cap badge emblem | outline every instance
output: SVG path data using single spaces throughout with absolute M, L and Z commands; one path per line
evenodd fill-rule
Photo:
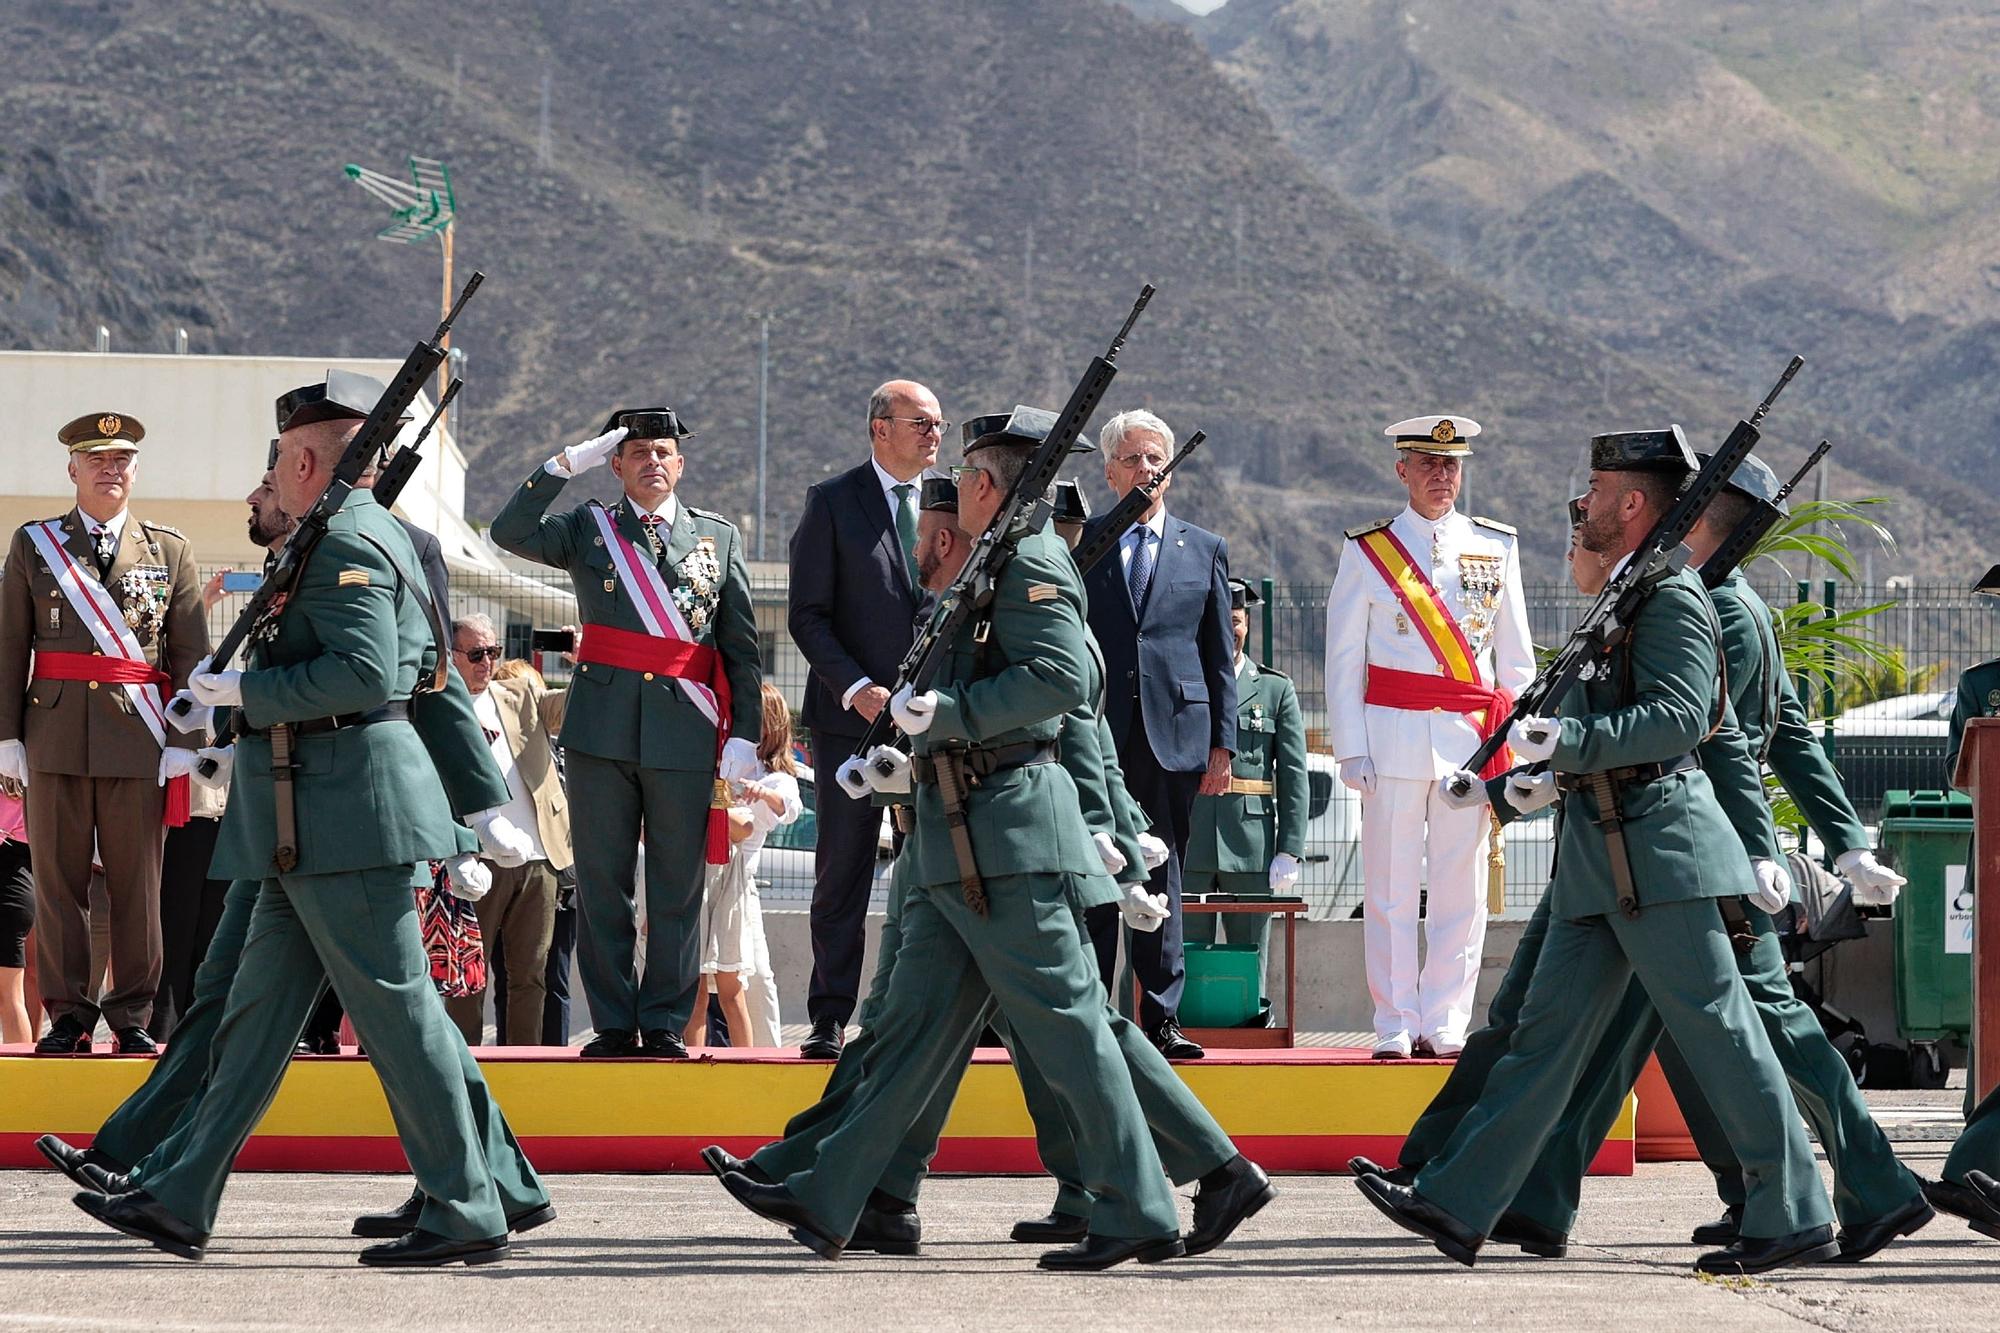
M 1458 438 L 1454 423 L 1449 419 L 1442 419 L 1431 429 L 1430 436 L 1434 442 L 1442 444 L 1452 443 Z
M 117 414 L 106 414 L 98 419 L 96 424 L 101 435 L 108 438 L 116 435 L 122 427 L 122 420 Z

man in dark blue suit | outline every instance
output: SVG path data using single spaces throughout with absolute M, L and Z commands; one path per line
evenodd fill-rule
M 1127 933 L 1132 966 L 1143 990 L 1139 1020 L 1163 1053 L 1174 1059 L 1200 1058 L 1204 1051 L 1182 1033 L 1176 1017 L 1183 986 L 1181 874 L 1195 795 L 1220 795 L 1228 785 L 1235 742 L 1236 699 L 1226 541 L 1166 513 L 1164 502 L 1170 481 L 1161 486 L 1150 509 L 1086 575 L 1089 624 L 1106 657 L 1106 711 L 1128 787 L 1172 852 L 1152 874 L 1151 889 L 1165 900 L 1169 916 L 1161 931 Z M 1100 432 L 1107 482 L 1119 496 L 1160 473 L 1172 456 L 1175 436 L 1164 421 L 1141 409 L 1116 415 Z M 1089 925 L 1107 985 L 1113 977 L 1121 908 L 1092 908 Z M 1104 522 L 1100 518 L 1086 528 L 1086 541 Z
M 922 593 L 915 566 L 920 475 L 935 463 L 943 433 L 950 430 L 930 389 L 911 381 L 890 381 L 873 392 L 868 411 L 871 457 L 857 467 L 812 487 L 790 545 L 789 630 L 810 668 L 801 717 L 810 737 L 816 782 L 816 877 L 810 916 L 814 965 L 807 999 L 812 1032 L 800 1053 L 807 1058 L 837 1058 L 846 1024 L 856 1004 L 863 958 L 865 922 L 881 823 L 880 807 L 847 795 L 834 776 L 889 698 L 889 688 L 914 638 L 914 620 Z

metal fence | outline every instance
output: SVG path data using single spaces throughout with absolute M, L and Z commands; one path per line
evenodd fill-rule
M 1759 589 L 1775 608 L 1810 598 L 1839 609 L 1887 604 L 1869 623 L 1876 638 L 1901 653 L 1907 668 L 1907 691 L 1844 710 L 1825 691 L 1814 690 L 1807 704 L 1825 723 L 1826 742 L 1865 823 L 1875 823 L 1885 791 L 1942 787 L 1946 725 L 1957 674 L 1970 665 L 2000 655 L 2000 614 L 1957 585 L 1798 584 L 1766 582 Z M 1327 755 L 1323 677 L 1327 584 L 1265 582 L 1261 619 L 1253 618 L 1250 651 L 1286 673 L 1297 686 L 1313 752 Z M 577 619 L 566 579 L 552 572 L 548 578 L 509 574 L 455 576 L 451 595 L 455 612 L 481 611 L 493 618 L 509 656 L 528 657 L 531 630 L 559 627 Z M 1330 762 L 1321 761 L 1313 778 L 1316 846 L 1302 883 L 1315 917 L 1346 916 L 1358 910 L 1362 891 L 1350 796 L 1332 780 Z M 752 578 L 765 675 L 798 707 L 808 670 L 785 628 L 786 583 L 782 576 Z M 1509 838 L 1506 903 L 1510 915 L 1530 911 L 1547 876 L 1550 847 L 1545 815 L 1518 828 Z M 1544 648 L 1558 644 L 1588 602 L 1569 585 L 1537 584 L 1525 588 L 1533 639 Z M 211 613 L 217 633 L 230 622 L 242 597 L 227 597 Z M 806 886 L 782 881 L 769 892 L 775 902 L 798 897 Z M 559 660 L 548 655 L 537 662 L 554 685 L 567 675 Z

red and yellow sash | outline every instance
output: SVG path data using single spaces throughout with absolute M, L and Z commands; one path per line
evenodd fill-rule
M 1498 728 L 1513 708 L 1512 692 L 1487 685 L 1479 670 L 1474 649 L 1433 583 L 1387 527 L 1368 532 L 1356 542 L 1393 591 L 1443 671 L 1436 677 L 1370 665 L 1364 699 L 1367 704 L 1416 711 L 1440 709 L 1473 717 L 1482 742 Z M 1512 767 L 1511 753 L 1503 746 L 1479 776 L 1496 777 Z

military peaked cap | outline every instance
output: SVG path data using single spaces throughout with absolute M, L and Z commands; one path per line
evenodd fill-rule
M 72 454 L 119 449 L 135 449 L 145 433 L 143 425 L 135 418 L 117 413 L 93 412 L 72 420 L 58 431 L 58 440 Z
M 1383 433 L 1393 438 L 1398 449 L 1452 457 L 1467 457 L 1473 453 L 1467 441 L 1481 433 L 1481 426 L 1470 418 L 1433 415 L 1409 418 L 1386 427 Z

